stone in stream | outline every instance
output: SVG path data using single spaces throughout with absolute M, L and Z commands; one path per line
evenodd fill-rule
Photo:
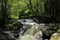
M 52 34 L 52 35 L 50 39 L 51 40 L 60 40 L 60 28 L 57 33 Z

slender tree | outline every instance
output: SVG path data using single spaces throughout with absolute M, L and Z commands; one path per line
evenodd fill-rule
M 5 26 L 7 18 L 7 9 L 6 8 L 7 0 L 1 0 L 1 13 L 2 19 L 0 21 L 0 26 L 1 28 L 5 28 Z

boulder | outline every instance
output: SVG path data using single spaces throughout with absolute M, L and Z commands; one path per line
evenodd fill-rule
M 52 34 L 52 35 L 50 39 L 51 40 L 60 40 L 60 33 L 56 33 Z

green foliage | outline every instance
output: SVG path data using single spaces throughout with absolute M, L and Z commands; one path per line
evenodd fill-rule
M 14 0 L 12 1 L 13 0 L 8 0 L 8 4 L 11 6 L 10 11 L 10 17 L 15 19 L 19 19 L 19 11 L 24 10 L 21 8 L 24 8 L 22 7 L 27 5 L 22 2 Z
M 10 5 L 10 9 L 9 10 L 10 10 L 10 16 L 9 17 L 13 19 L 20 19 L 20 18 L 28 17 L 29 18 L 29 17 L 33 17 L 35 15 L 36 16 L 36 14 L 41 16 L 42 15 L 42 16 L 44 15 L 44 0 L 8 0 L 8 2 L 7 3 Z M 25 14 L 22 16 L 21 14 Z M 22 13 L 22 11 L 24 12 Z M 25 16 L 23 17 L 23 16 Z M 31 2 L 30 1 L 31 1 Z M 22 17 L 21 16 L 22 16 Z M 19 17 L 20 17 L 20 18 Z

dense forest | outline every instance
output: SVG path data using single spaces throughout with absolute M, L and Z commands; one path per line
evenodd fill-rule
M 54 32 L 51 33 L 52 34 L 55 32 L 60 28 L 60 0 L 0 0 L 0 30 L 2 32 L 4 28 L 4 30 L 12 30 L 13 29 L 14 31 L 13 26 L 16 26 L 17 28 L 20 28 L 18 27 L 18 23 L 16 23 L 17 20 L 21 20 L 21 19 L 34 19 L 34 20 L 37 19 L 38 20 L 37 23 L 41 24 L 40 23 L 44 23 L 48 25 L 48 27 L 47 27 L 47 31 L 53 30 Z M 52 24 L 52 26 L 51 25 Z M 56 28 L 54 29 L 54 28 Z M 35 18 L 35 19 L 34 18 Z M 16 24 L 15 23 L 16 23 Z M 19 24 L 20 25 L 20 24 Z M 1 34 L 1 33 L 0 33 Z M 48 35 L 49 35 L 49 34 Z M 50 35 L 51 36 L 51 35 Z
M 6 24 L 4 23 L 9 20 L 15 20 L 27 18 L 35 18 L 39 19 L 40 23 L 42 21 L 44 23 L 56 23 L 60 22 L 59 18 L 60 19 L 59 15 L 60 16 L 59 12 L 60 14 L 59 9 L 60 11 L 60 1 L 58 0 L 12 0 L 14 1 L 10 0 L 0 0 L 0 16 L 1 14 L 0 18 L 1 20 L 0 21 L 2 24 Z M 4 20 L 5 22 L 3 22 Z

